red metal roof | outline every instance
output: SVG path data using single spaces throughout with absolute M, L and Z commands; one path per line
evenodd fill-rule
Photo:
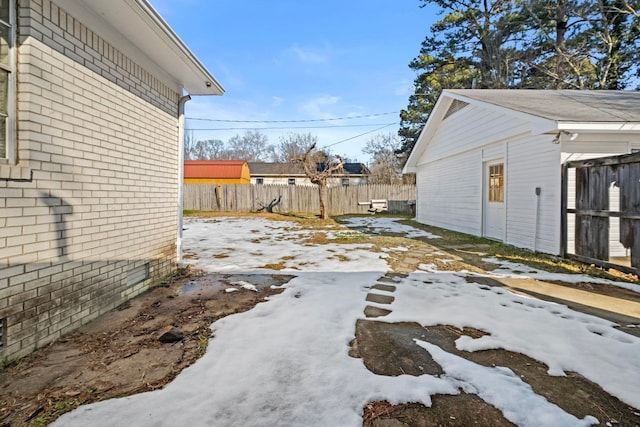
M 184 165 L 184 178 L 216 178 L 221 179 L 225 178 L 229 179 L 234 178 L 241 178 L 243 166 L 247 162 L 240 160 L 185 160 Z

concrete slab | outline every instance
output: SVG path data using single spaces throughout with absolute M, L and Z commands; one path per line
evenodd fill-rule
M 613 297 L 592 292 L 585 291 L 534 279 L 514 278 L 501 278 L 496 280 L 511 288 L 548 296 L 566 301 L 574 302 L 583 305 L 635 318 L 640 320 L 640 303 L 620 298 Z
M 375 289 L 388 292 L 393 292 L 396 290 L 396 286 L 390 285 L 381 284 L 377 284 L 373 286 L 372 289 Z
M 379 282 L 390 283 L 397 283 L 408 276 L 407 274 L 397 273 L 388 273 L 378 279 Z
M 366 301 L 382 304 L 390 304 L 396 299 L 392 296 L 382 295 L 373 293 L 369 293 L 368 295 L 367 293 Z
M 372 318 L 383 317 L 391 313 L 391 310 L 389 310 L 377 307 L 372 306 L 368 306 L 364 308 L 364 313 L 367 318 Z

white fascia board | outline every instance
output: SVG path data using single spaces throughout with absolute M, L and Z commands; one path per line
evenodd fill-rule
M 144 68 L 155 71 L 154 74 L 166 84 L 181 94 L 184 89 L 191 95 L 222 95 L 224 90 L 214 77 L 146 0 L 52 0 L 57 5 Z
M 452 101 L 452 97 L 444 96 L 444 91 L 438 99 L 430 115 L 428 116 L 427 121 L 420 134 L 406 162 L 402 172 L 403 174 L 410 173 L 416 173 L 418 164 L 417 163 L 426 149 L 426 146 L 436 130 L 437 126 L 442 120 Z
M 560 122 L 558 125 L 558 130 L 563 130 L 579 132 L 584 131 L 592 132 L 596 133 L 601 132 L 615 132 L 638 133 L 640 132 L 640 123 L 636 122 L 585 122 L 581 123 L 575 122 Z

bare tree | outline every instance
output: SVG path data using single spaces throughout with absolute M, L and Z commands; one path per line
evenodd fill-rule
M 276 158 L 275 160 L 279 162 L 290 162 L 303 156 L 307 149 L 312 145 L 317 143 L 317 137 L 312 135 L 311 133 L 304 134 L 298 133 L 290 133 L 285 136 L 280 136 L 280 142 L 277 148 Z
M 313 153 L 316 147 L 314 142 L 302 156 L 292 160 L 301 164 L 306 175 L 312 183 L 318 186 L 320 206 L 320 217 L 324 220 L 329 218 L 328 202 L 328 179 L 336 172 L 342 170 L 344 163 L 342 157 L 338 155 L 332 156 L 326 156 L 324 162 L 317 162 L 319 152 Z
M 263 161 L 273 157 L 274 148 L 273 145 L 268 144 L 268 137 L 260 132 L 259 130 L 247 130 L 242 136 L 236 135 L 228 140 L 228 151 L 231 158 L 249 161 Z
M 391 133 L 387 134 L 379 134 L 375 135 L 368 141 L 363 149 L 363 153 L 371 155 L 371 162 L 369 168 L 371 172 L 369 182 L 373 184 L 397 184 L 402 183 L 402 156 L 396 153 L 400 150 L 400 145 L 399 137 Z
M 196 141 L 192 138 L 190 138 L 185 141 L 185 160 L 204 160 L 225 159 L 227 154 L 223 141 L 219 140 L 200 140 Z

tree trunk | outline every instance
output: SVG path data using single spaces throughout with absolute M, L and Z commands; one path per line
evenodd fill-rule
M 320 211 L 320 215 L 321 219 L 325 220 L 329 218 L 329 214 L 327 208 L 328 188 L 326 182 L 322 182 L 321 184 L 318 184 L 319 193 Z

